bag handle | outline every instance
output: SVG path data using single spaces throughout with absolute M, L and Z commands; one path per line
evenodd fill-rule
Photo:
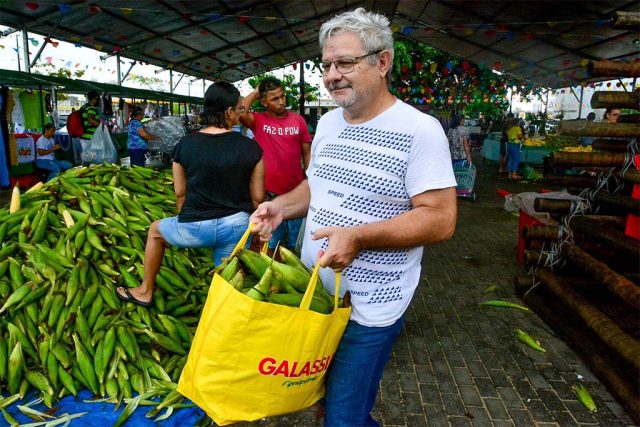
M 245 246 L 249 238 L 251 231 L 255 225 L 256 224 L 250 223 L 246 230 L 238 242 L 229 256 L 228 259 L 230 259 L 241 249 Z
M 320 264 L 317 262 L 314 268 L 308 285 L 300 305 L 300 309 L 309 310 L 310 304 L 312 300 L 318 280 Z M 334 310 L 338 308 L 339 302 L 339 293 L 341 277 L 341 273 L 337 271 L 335 281 L 334 306 Z

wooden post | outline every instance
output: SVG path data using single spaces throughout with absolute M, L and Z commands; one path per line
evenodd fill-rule
M 592 122 L 584 120 L 573 120 L 569 121 L 561 121 L 556 132 L 561 135 L 578 136 L 611 137 L 634 138 L 640 137 L 640 124 L 634 123 L 614 123 L 616 124 L 597 122 Z
M 640 77 L 640 63 L 634 62 L 611 61 L 607 60 L 602 60 L 600 61 L 590 61 L 587 68 L 588 76 L 591 77 Z
M 618 123 L 640 123 L 640 114 L 629 114 L 627 115 L 622 115 L 618 117 L 617 122 Z
M 550 165 L 554 167 L 562 166 L 573 167 L 615 167 L 622 166 L 625 161 L 625 155 L 622 153 L 600 152 L 563 152 L 559 151 L 551 154 L 550 157 Z
M 590 102 L 591 108 L 595 109 L 602 108 L 625 108 L 640 109 L 640 97 L 637 89 L 634 92 L 630 93 L 622 91 L 614 91 L 610 92 L 602 91 L 597 91 L 593 94 Z
M 640 27 L 640 12 L 621 11 L 617 11 L 613 13 L 612 22 L 612 28 L 617 29 L 636 31 L 637 32 Z
M 629 139 L 617 139 L 599 138 L 594 141 L 592 145 L 592 149 L 598 151 L 610 151 L 620 153 L 626 153 L 628 148 L 629 143 Z
M 527 267 L 544 265 L 546 260 L 546 256 L 540 251 L 531 249 L 527 249 L 524 256 L 525 260 L 524 263 Z
M 575 208 L 575 203 L 573 200 L 561 199 L 539 198 L 534 199 L 534 208 L 536 212 L 556 213 L 565 214 L 572 212 Z
M 597 183 L 597 177 L 587 176 L 579 176 L 557 175 L 553 175 L 549 174 L 544 180 L 545 184 L 550 185 L 563 187 L 576 188 L 589 188 L 594 187 Z
M 530 284 L 522 281 L 516 281 L 516 291 L 523 301 L 537 313 L 570 347 L 578 352 L 585 360 L 594 373 L 609 387 L 630 413 L 636 424 L 640 424 L 640 418 L 639 391 L 637 375 L 629 375 L 629 371 L 633 369 L 609 348 L 600 341 L 596 334 L 586 328 L 577 315 L 569 309 L 548 290 L 543 287 L 537 287 L 531 290 Z M 574 290 L 579 284 L 571 278 L 571 286 Z
M 583 297 L 563 284 L 552 272 L 543 269 L 536 271 L 536 275 L 546 286 L 550 290 L 572 310 L 584 320 L 589 328 L 593 330 L 601 339 L 634 367 L 640 370 L 640 343 L 633 337 L 622 330 L 619 326 L 603 313 L 594 307 Z
M 637 310 L 640 309 L 640 288 L 632 282 L 613 270 L 606 264 L 598 260 L 582 250 L 578 246 L 571 244 L 563 245 L 563 254 L 575 265 L 602 284 L 606 286 L 609 291 L 618 297 L 622 301 Z
M 559 227 L 555 226 L 525 226 L 523 229 L 523 238 L 525 241 L 534 240 L 554 240 L 558 238 L 559 232 Z
M 603 191 L 600 191 L 594 194 L 594 201 L 600 204 L 610 205 L 626 214 L 640 215 L 640 199 L 634 199 L 625 195 L 608 193 Z
M 618 174 L 621 178 L 627 181 L 635 182 L 636 183 L 640 183 L 640 171 L 634 168 L 630 168 L 625 172 L 619 171 Z
M 602 216 L 594 215 L 584 215 L 571 218 L 569 226 L 575 233 L 580 233 L 588 240 L 595 241 L 606 245 L 614 250 L 619 254 L 625 257 L 636 260 L 640 260 L 640 247 L 636 240 L 624 234 L 623 230 L 624 228 L 625 218 L 621 217 Z

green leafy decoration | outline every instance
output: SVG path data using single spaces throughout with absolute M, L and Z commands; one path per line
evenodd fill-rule
M 509 103 L 507 97 L 508 89 L 515 87 L 514 92 L 527 99 L 544 94 L 544 88 L 532 83 L 455 56 L 409 38 L 401 38 L 394 42 L 395 53 L 394 66 L 392 72 L 391 91 L 399 98 L 413 105 L 424 105 L 426 109 L 449 111 L 475 117 L 482 113 L 486 116 L 498 116 L 508 109 Z

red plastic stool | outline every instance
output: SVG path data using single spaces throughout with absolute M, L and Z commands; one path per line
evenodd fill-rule
M 31 173 L 33 174 L 29 174 L 17 176 L 10 176 L 10 184 L 12 188 L 18 183 L 21 189 L 26 189 L 31 187 L 41 181 L 36 173 Z

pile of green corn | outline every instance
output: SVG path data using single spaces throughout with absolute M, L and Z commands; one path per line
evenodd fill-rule
M 264 252 L 255 252 L 245 249 L 240 250 L 218 268 L 220 276 L 228 282 L 236 289 L 251 298 L 256 300 L 295 307 L 299 307 L 311 278 L 311 273 L 307 268 L 293 252 L 284 247 L 279 247 L 279 255 L 281 262 L 270 257 Z M 335 307 L 334 298 L 323 287 L 318 277 L 318 283 L 315 288 L 309 309 L 324 314 L 330 314 Z
M 145 243 L 148 227 L 154 219 L 176 215 L 175 200 L 170 172 L 139 168 L 122 168 L 111 164 L 71 169 L 45 184 L 23 194 L 8 207 L 0 210 L 0 393 L 23 398 L 30 389 L 35 389 L 48 407 L 52 407 L 57 399 L 85 388 L 96 395 L 117 403 L 130 400 L 135 392 L 147 399 L 160 396 L 166 398 L 161 407 L 181 404 L 182 398 L 175 390 L 208 290 L 212 260 L 208 250 L 167 249 L 158 277 L 152 307 L 145 308 L 121 301 L 115 293 L 118 286 L 138 286 L 142 278 Z

